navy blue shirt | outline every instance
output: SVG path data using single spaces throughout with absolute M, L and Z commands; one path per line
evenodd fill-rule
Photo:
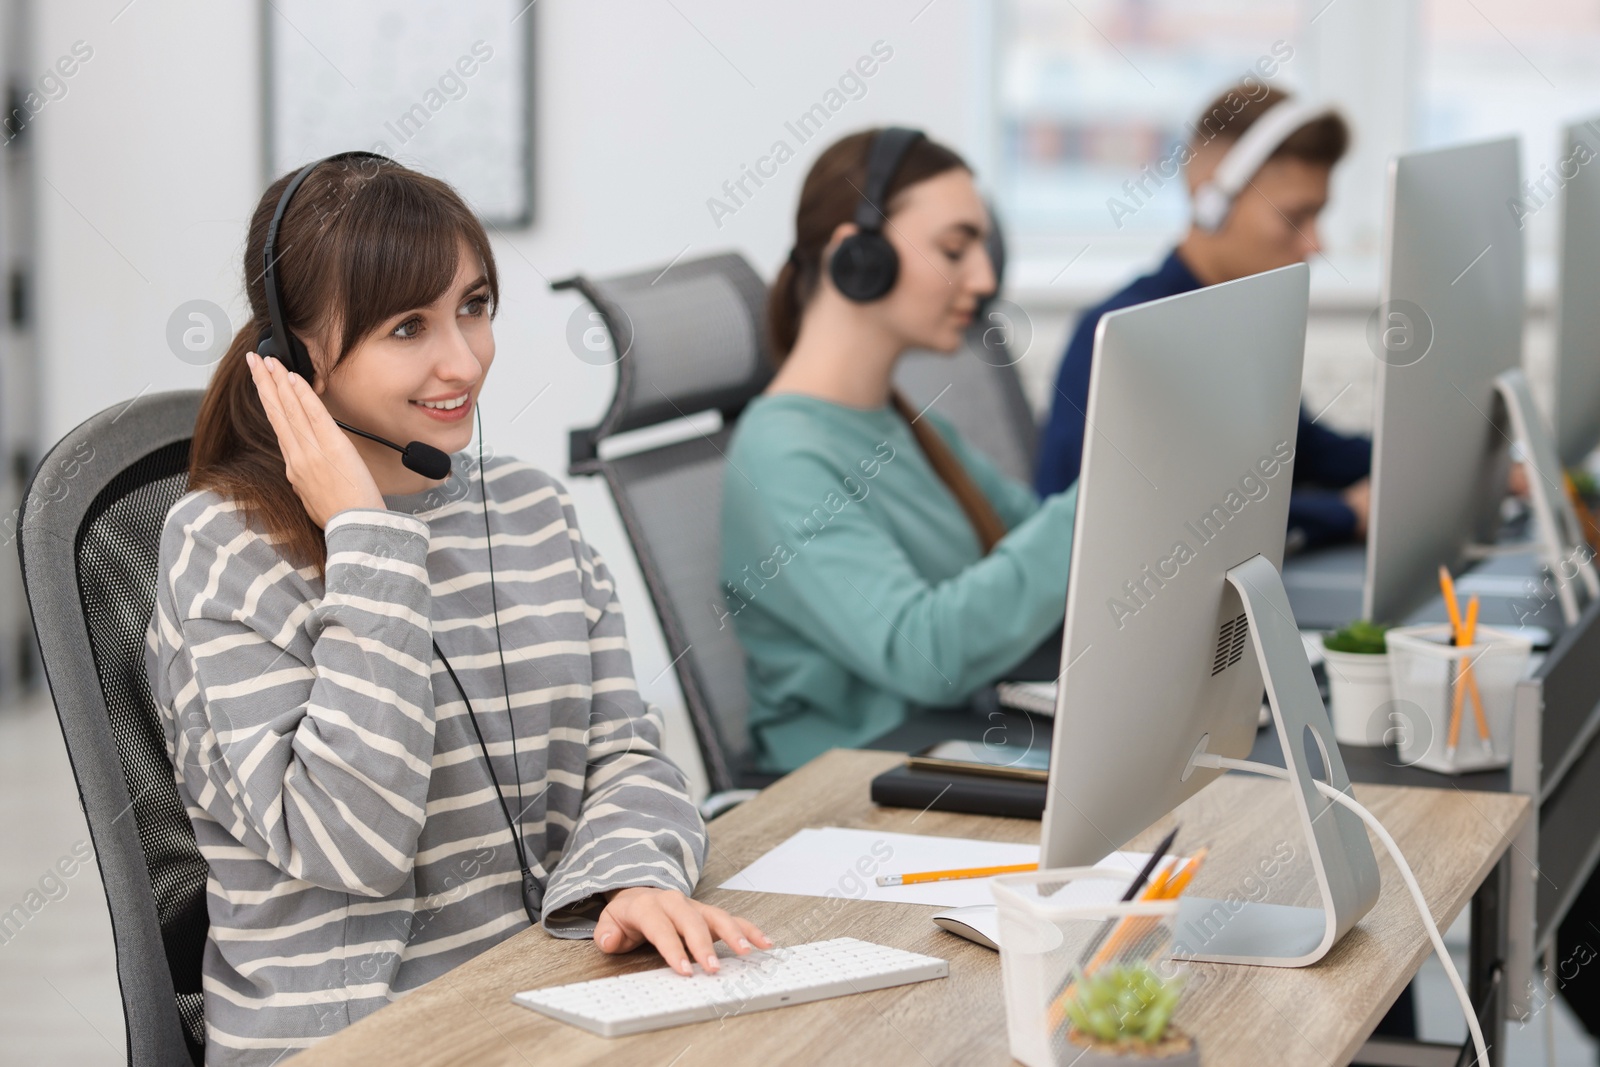
M 1175 249 L 1155 272 L 1139 277 L 1122 290 L 1081 316 L 1060 365 L 1051 414 L 1040 441 L 1036 487 L 1041 496 L 1061 491 L 1077 480 L 1082 459 L 1086 410 L 1095 331 L 1100 317 L 1107 312 L 1199 289 L 1202 285 Z M 1355 531 L 1356 515 L 1344 501 L 1340 491 L 1370 474 L 1371 444 L 1368 438 L 1342 435 L 1310 422 L 1302 405 L 1299 414 L 1287 540 L 1298 548 L 1349 540 Z

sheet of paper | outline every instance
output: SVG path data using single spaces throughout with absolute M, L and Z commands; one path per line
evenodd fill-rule
M 878 876 L 944 869 L 1037 863 L 1040 849 L 1035 845 L 829 827 L 801 830 L 720 885 L 724 889 L 954 907 L 994 903 L 988 879 L 967 879 L 893 887 L 879 887 L 875 880 Z M 1125 868 L 1131 878 L 1142 866 L 1149 854 L 1113 852 L 1099 865 Z

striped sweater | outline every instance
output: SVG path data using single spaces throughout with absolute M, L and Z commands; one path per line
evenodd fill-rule
M 209 868 L 207 899 L 211 927 L 202 964 L 208 1064 L 272 1064 L 528 927 L 517 857 L 464 703 L 430 644 L 436 640 L 467 691 L 542 893 L 541 926 L 556 937 L 590 937 L 606 889 L 643 885 L 693 891 L 705 855 L 705 831 L 679 770 L 660 753 L 661 715 L 640 700 L 612 578 L 582 534 L 562 485 L 521 461 L 490 459 L 481 482 L 476 459 L 462 451 L 448 480 L 423 493 L 385 497 L 386 509 L 344 510 L 326 523 L 327 576 L 286 563 L 263 532 L 247 527 L 233 503 L 209 491 L 187 493 L 168 514 L 161 544 L 159 589 L 147 639 L 146 664 L 179 788 Z M 487 483 L 500 628 L 511 698 L 505 698 L 491 605 L 481 486 Z

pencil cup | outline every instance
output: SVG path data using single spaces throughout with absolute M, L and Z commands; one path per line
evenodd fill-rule
M 1395 724 L 1400 762 L 1450 774 L 1505 767 L 1511 762 L 1513 709 L 1516 688 L 1528 669 L 1532 647 L 1529 641 L 1510 632 L 1478 626 L 1476 642 L 1463 648 L 1450 644 L 1451 628 L 1445 624 L 1392 629 L 1387 634 L 1394 702 L 1413 721 Z
M 1001 966 L 1011 1056 L 1029 1067 L 1132 1067 L 1137 1064 L 1187 1067 L 1200 1064 L 1198 1045 L 1170 1023 L 1187 971 L 1170 957 L 1178 900 L 1118 902 L 1130 879 L 1129 871 L 1112 868 L 1066 868 L 1000 877 L 990 883 L 998 906 Z

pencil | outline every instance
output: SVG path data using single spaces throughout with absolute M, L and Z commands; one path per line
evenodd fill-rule
M 1446 753 L 1447 758 L 1452 758 L 1457 747 L 1458 743 L 1468 679 L 1465 660 L 1457 663 L 1456 679 L 1453 687 L 1452 710 L 1448 726 Z
M 888 887 L 954 880 L 990 877 L 1000 875 L 1033 871 L 1038 869 L 1038 863 L 1021 864 L 915 872 L 898 875 L 877 876 L 876 882 L 879 887 Z
M 1462 616 L 1453 581 L 1446 566 L 1441 565 L 1439 569 L 1439 577 L 1441 589 L 1445 603 L 1452 625 L 1452 631 L 1459 645 L 1463 624 Z
M 1463 622 L 1455 588 L 1447 567 L 1442 564 L 1439 569 L 1439 579 L 1442 595 L 1451 621 L 1452 633 L 1452 644 L 1459 647 L 1463 644 Z M 1457 746 L 1462 716 L 1466 677 L 1463 669 L 1464 663 L 1458 663 L 1451 715 L 1448 725 L 1446 752 L 1447 758 L 1452 758 Z
M 1180 896 L 1185 890 L 1204 860 L 1208 852 L 1208 847 L 1202 847 L 1195 854 L 1188 863 L 1166 888 L 1166 893 L 1162 899 L 1171 899 Z
M 1148 884 L 1150 894 L 1158 893 L 1165 885 L 1179 862 L 1176 858 L 1151 881 L 1151 873 L 1165 858 L 1175 840 L 1179 828 L 1175 826 L 1157 846 L 1144 866 L 1130 883 L 1119 901 L 1124 903 L 1133 901 Z M 1118 921 L 1109 919 L 1101 923 L 1095 936 L 1079 955 L 1078 966 L 1082 967 L 1104 943 Z M 1056 992 L 1058 997 L 1070 982 L 1070 975 Z
M 1124 918 L 1086 970 L 1092 970 L 1116 956 L 1122 947 L 1130 943 L 1137 944 L 1159 923 L 1159 919 L 1147 916 Z M 1174 899 L 1183 892 L 1204 859 L 1207 849 L 1201 848 L 1181 870 L 1174 873 L 1178 861 L 1162 872 L 1168 877 L 1160 878 L 1140 897 L 1140 901 L 1158 901 Z
M 1163 887 L 1176 865 L 1176 859 L 1151 882 L 1151 874 L 1166 856 L 1174 843 L 1180 827 L 1175 827 L 1160 841 L 1143 867 L 1129 884 L 1120 899 L 1122 903 L 1132 901 L 1148 883 L 1152 893 Z M 1061 982 L 1052 996 L 1049 1016 L 1051 1028 L 1057 1027 L 1065 1016 L 1064 1006 L 1073 986 L 1074 972 L 1069 972 Z M 1099 950 L 1119 920 L 1107 919 L 1101 923 L 1095 935 L 1079 954 L 1076 970 L 1082 970 L 1085 962 Z
M 1491 737 L 1481 696 L 1471 661 L 1464 662 L 1467 684 L 1471 695 L 1480 742 L 1492 748 Z M 1470 647 L 1474 644 L 1476 627 L 1479 609 L 1479 597 L 1474 593 L 1469 602 L 1464 625 L 1465 633 L 1465 644 Z
M 1171 848 L 1178 833 L 1178 826 L 1175 827 L 1161 840 L 1147 862 L 1127 888 L 1121 900 L 1125 902 L 1132 900 L 1148 881 L 1152 873 Z
M 1067 1018 L 1065 1006 L 1075 988 L 1075 980 L 1079 972 L 1086 975 L 1094 970 L 1128 938 L 1130 925 L 1141 920 L 1132 917 L 1124 917 L 1107 921 L 1111 926 L 1109 937 L 1105 936 L 1106 923 L 1102 925 L 1095 942 L 1086 947 L 1084 955 L 1095 952 L 1091 962 L 1084 966 L 1081 954 L 1078 967 L 1067 975 L 1051 1002 L 1047 1015 L 1048 1026 L 1053 1029 L 1063 1024 Z M 1156 895 L 1164 890 L 1172 873 L 1180 861 L 1174 858 L 1138 896 L 1138 902 L 1162 899 Z

